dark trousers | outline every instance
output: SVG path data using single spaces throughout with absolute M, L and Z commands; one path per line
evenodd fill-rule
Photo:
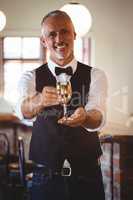
M 70 177 L 66 177 L 57 175 L 49 176 L 44 176 L 43 172 L 36 170 L 35 171 L 33 175 L 32 192 L 32 200 L 105 200 L 105 197 L 103 184 L 101 170 L 99 166 L 98 166 L 96 170 L 95 177 L 93 177 L 93 175 L 80 176 L 72 175 Z

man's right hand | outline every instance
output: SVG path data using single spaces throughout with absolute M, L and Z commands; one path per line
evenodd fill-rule
M 55 87 L 54 87 L 47 86 L 43 88 L 41 95 L 42 105 L 45 107 L 59 104 L 59 101 L 57 91 Z
M 42 110 L 46 107 L 56 105 L 60 104 L 59 103 L 59 101 L 56 88 L 54 87 L 47 86 L 43 88 L 42 93 L 38 93 L 31 97 L 27 97 L 22 103 L 21 108 L 23 114 L 25 118 L 33 118 L 35 116 Z

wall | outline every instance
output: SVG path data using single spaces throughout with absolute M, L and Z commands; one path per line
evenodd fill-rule
M 133 8 L 133 1 L 131 0 L 123 1 L 125 0 L 83 0 L 81 1 L 77 1 L 87 6 L 92 14 L 93 18 L 93 25 L 91 30 L 88 36 L 91 36 L 94 42 L 94 50 L 95 58 L 94 65 L 104 70 L 107 74 L 109 82 L 108 114 L 108 121 L 114 124 L 120 124 L 124 129 L 126 126 L 126 122 L 129 116 L 133 111 L 133 103 L 132 105 L 133 96 L 131 87 L 132 85 L 132 62 L 133 42 L 132 38 L 133 32 L 133 20 L 132 22 L 133 14 L 132 10 Z M 22 35 L 20 36 L 29 35 L 40 35 L 40 22 L 42 18 L 48 11 L 59 8 L 64 5 L 68 1 L 58 0 L 59 1 L 49 0 L 48 3 L 44 0 L 22 0 L 24 1 L 16 0 L 0 0 L 0 8 L 6 13 L 7 17 L 7 25 L 4 31 L 0 33 L 0 36 L 11 35 Z M 132 129 L 133 128 L 129 126 L 128 129 Z

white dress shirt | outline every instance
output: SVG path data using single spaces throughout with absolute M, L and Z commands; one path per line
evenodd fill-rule
M 97 68 L 92 68 L 91 73 L 91 80 L 89 93 L 87 105 L 86 103 L 85 107 L 86 111 L 92 110 L 94 109 L 100 111 L 102 114 L 102 121 L 99 127 L 94 129 L 91 129 L 87 128 L 87 130 L 92 132 L 95 131 L 100 131 L 103 127 L 105 125 L 106 113 L 107 90 L 107 79 L 105 73 L 101 70 Z M 32 120 L 26 119 L 24 119 L 24 117 L 21 111 L 21 104 L 24 99 L 28 96 L 32 96 L 32 95 L 36 94 L 35 85 L 35 70 L 31 70 L 33 71 L 28 71 L 25 73 L 23 75 L 20 80 L 18 85 L 19 99 L 16 106 L 16 115 L 25 123 L 32 125 L 32 124 L 35 119 L 36 118 L 30 119 Z M 56 78 L 57 79 L 56 75 L 55 74 L 55 67 L 61 67 L 53 62 L 54 61 L 49 60 L 48 63 L 48 67 L 49 69 Z M 74 74 L 77 68 L 77 63 L 76 59 L 73 59 L 72 61 L 63 67 L 64 68 L 71 66 L 73 70 L 73 72 Z

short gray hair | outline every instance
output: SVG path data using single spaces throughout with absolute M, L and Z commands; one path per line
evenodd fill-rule
M 50 12 L 44 16 L 41 22 L 41 27 L 45 21 L 48 17 L 55 16 L 63 16 L 68 18 L 71 22 L 73 24 L 71 19 L 69 15 L 65 12 L 60 10 L 55 10 Z
M 73 27 L 74 33 L 75 31 L 75 29 L 72 21 L 70 17 L 66 12 L 59 10 L 54 10 L 50 12 L 44 16 L 41 22 L 41 28 L 42 26 L 41 31 L 42 36 L 43 34 L 43 30 L 44 32 L 43 26 L 45 22 L 48 18 L 54 16 L 52 17 L 56 16 L 60 16 L 63 17 L 63 16 L 67 18 L 71 23 Z

